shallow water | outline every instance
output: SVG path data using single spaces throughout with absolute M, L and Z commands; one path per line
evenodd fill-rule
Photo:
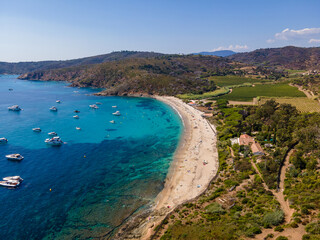
M 91 89 L 80 89 L 67 87 L 67 83 L 26 81 L 17 79 L 13 76 L 0 76 L 0 137 L 6 137 L 9 143 L 0 145 L 0 177 L 19 175 L 25 180 L 19 188 L 14 190 L 0 188 L 0 213 L 3 218 L 0 224 L 0 239 L 84 239 L 102 236 L 119 224 L 135 210 L 150 204 L 163 187 L 163 183 L 171 160 L 178 143 L 182 128 L 180 118 L 170 107 L 154 99 L 123 97 L 98 97 L 90 95 L 98 90 Z M 66 144 L 60 147 L 48 147 L 44 142 L 50 131 L 56 131 Z M 12 162 L 5 159 L 4 154 L 19 153 L 26 158 L 21 162 Z M 19 112 L 8 111 L 6 107 L 17 104 L 24 110 Z M 102 103 L 97 110 L 90 109 L 89 105 L 98 102 Z M 35 127 L 41 127 L 42 133 L 36 133 L 31 130 Z M 117 110 L 121 111 L 121 116 L 113 116 L 112 112 Z M 50 106 L 57 106 L 58 112 L 49 111 Z M 110 120 L 115 120 L 115 124 L 110 124 Z M 72 118 L 78 114 L 80 119 Z M 73 113 L 76 108 L 80 113 Z M 75 130 L 78 126 L 82 130 Z M 110 106 L 117 105 L 116 109 Z M 13 87 L 13 91 L 7 90 Z M 59 98 L 60 104 L 56 103 Z

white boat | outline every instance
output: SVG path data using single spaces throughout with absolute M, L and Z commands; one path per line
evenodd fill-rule
M 102 105 L 102 103 L 100 102 L 96 102 L 96 105 Z
M 111 113 L 116 116 L 120 116 L 121 115 L 120 111 L 115 111 L 117 112 Z
M 23 160 L 24 158 L 22 155 L 18 154 L 10 154 L 5 156 L 8 160 L 12 160 L 19 161 Z
M 58 109 L 54 106 L 53 106 L 49 109 L 52 111 L 57 111 Z
M 33 128 L 32 130 L 35 132 L 41 132 L 41 129 L 39 128 Z
M 4 137 L 0 138 L 0 143 L 7 143 L 9 141 L 5 138 Z
M 110 123 L 114 124 L 116 122 L 113 120 L 111 120 Z
M 88 106 L 91 108 L 96 109 L 100 108 L 95 104 L 93 104 Z
M 48 135 L 51 136 L 56 136 L 58 134 L 55 132 L 49 132 Z
M 19 186 L 20 184 L 20 182 L 15 180 L 8 180 L 6 181 L 0 181 L 0 186 L 12 188 L 15 188 Z
M 80 127 L 76 127 L 76 130 L 81 130 L 81 128 Z
M 20 111 L 21 109 L 18 105 L 14 105 L 9 107 L 8 106 L 8 110 L 13 111 Z
M 10 180 L 22 182 L 24 180 L 19 176 L 10 176 L 8 177 L 4 177 L 3 180 L 6 181 L 10 181 Z
M 78 119 L 80 118 L 78 117 L 80 116 L 76 115 L 74 116 L 73 117 L 73 118 Z
M 113 106 L 111 107 L 113 108 L 117 108 L 117 106 L 115 105 Z
M 63 141 L 59 138 L 61 137 L 56 136 L 56 137 L 49 138 L 45 140 L 45 144 L 46 143 L 50 145 L 58 146 L 63 144 Z
M 61 103 L 61 101 L 60 100 L 56 100 L 56 103 Z

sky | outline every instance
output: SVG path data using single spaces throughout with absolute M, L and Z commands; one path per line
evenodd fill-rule
M 250 51 L 260 48 L 270 48 L 291 45 L 305 47 L 320 46 L 320 0 L 189 0 L 22 0 L 0 0 L 0 61 L 14 62 L 23 61 L 58 60 L 72 59 L 108 53 L 113 51 L 130 50 L 185 54 L 203 51 L 210 51 L 226 49 L 238 52 Z

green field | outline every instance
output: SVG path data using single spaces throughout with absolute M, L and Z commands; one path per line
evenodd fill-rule
M 304 98 L 272 98 L 276 101 L 281 104 L 285 103 L 290 104 L 296 107 L 299 111 L 304 112 L 320 112 L 320 105 L 318 101 L 303 97 Z M 260 104 L 262 104 L 266 102 L 268 100 L 270 100 L 270 98 L 262 98 L 260 102 Z
M 226 94 L 230 91 L 229 88 L 222 87 L 222 88 L 216 90 L 212 92 L 207 92 L 203 94 L 180 94 L 176 96 L 181 99 L 197 100 L 202 99 L 215 97 Z
M 249 78 L 238 76 L 228 75 L 230 76 L 215 76 L 209 77 L 209 80 L 214 81 L 216 84 L 217 85 L 221 87 L 226 86 L 243 85 L 241 84 L 247 83 L 254 84 L 252 83 L 270 82 L 270 80 L 268 79 L 253 78 Z
M 270 97 L 306 97 L 304 93 L 301 92 L 295 87 L 290 86 L 286 84 L 260 84 L 253 87 L 248 87 L 234 88 L 230 94 L 225 95 L 218 97 L 214 98 L 217 99 L 225 99 L 233 101 L 252 101 L 252 99 L 259 96 Z

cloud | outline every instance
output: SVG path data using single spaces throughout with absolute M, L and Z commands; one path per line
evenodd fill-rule
M 320 39 L 311 39 L 310 38 L 309 43 L 320 43 Z
M 274 43 L 276 41 L 273 39 L 269 39 L 265 42 L 270 43 Z
M 288 40 L 300 38 L 305 39 L 305 38 L 309 38 L 313 36 L 319 36 L 320 34 L 320 28 L 306 28 L 298 30 L 296 30 L 287 28 L 282 31 L 283 32 L 277 33 L 275 34 L 275 38 L 281 40 Z
M 230 45 L 227 47 L 225 47 L 221 46 L 212 50 L 213 51 L 228 50 L 237 51 L 246 50 L 250 48 L 246 45 L 240 45 L 236 44 L 238 45 Z

